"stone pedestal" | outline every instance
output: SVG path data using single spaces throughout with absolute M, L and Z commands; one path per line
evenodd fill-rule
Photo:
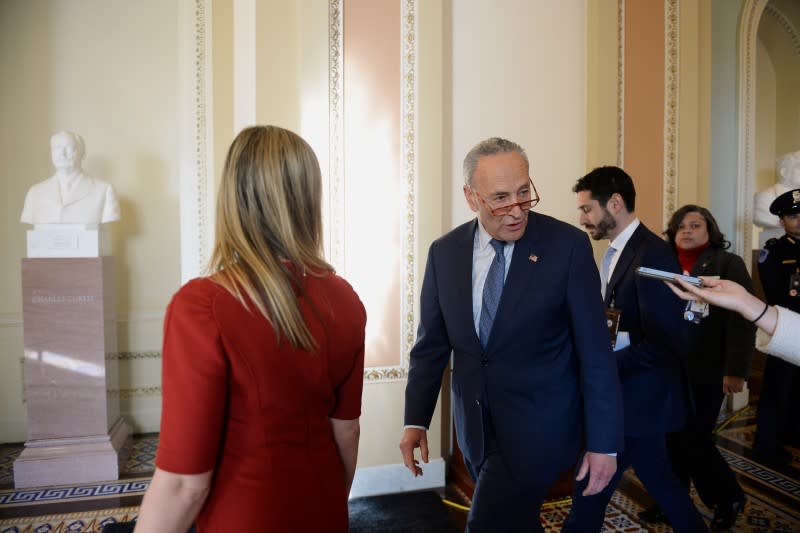
M 117 358 L 107 356 L 116 353 L 116 326 L 113 265 L 113 257 L 87 258 L 22 258 L 23 310 L 25 373 L 25 394 L 27 413 L 28 437 L 24 449 L 14 464 L 14 481 L 17 488 L 119 479 L 119 452 L 132 431 L 120 416 L 118 393 L 109 394 L 109 389 L 118 389 Z

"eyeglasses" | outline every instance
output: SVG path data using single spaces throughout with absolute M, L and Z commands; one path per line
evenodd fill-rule
M 526 211 L 539 204 L 540 198 L 530 178 L 528 179 L 531 186 L 531 190 L 520 193 L 520 196 L 526 195 L 530 195 L 532 190 L 534 195 L 531 198 L 517 202 L 498 206 L 494 206 L 480 195 L 475 189 L 471 188 L 472 192 L 485 204 L 493 216 L 503 216 L 511 212 L 515 207 L 519 207 L 521 210 Z

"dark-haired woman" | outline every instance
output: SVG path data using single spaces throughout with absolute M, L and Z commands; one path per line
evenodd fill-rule
M 751 365 L 755 336 L 755 327 L 736 312 L 710 305 L 707 316 L 691 326 L 687 366 L 694 407 L 682 432 L 670 436 L 669 448 L 674 470 L 686 487 L 692 482 L 704 504 L 715 511 L 710 527 L 713 531 L 730 530 L 744 506 L 745 496 L 732 471 L 715 446 L 713 433 L 724 396 L 742 391 Z M 753 293 L 753 284 L 742 258 L 725 250 L 731 245 L 725 239 L 711 213 L 699 205 L 686 205 L 677 210 L 670 219 L 666 233 L 669 242 L 675 251 L 684 273 L 694 276 L 713 276 L 737 282 Z M 657 509 L 649 508 L 643 517 L 652 519 L 658 516 Z

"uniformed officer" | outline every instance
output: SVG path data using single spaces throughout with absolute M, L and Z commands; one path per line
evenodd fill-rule
M 783 446 L 798 437 L 797 410 L 800 406 L 800 368 L 775 357 L 767 356 L 763 384 L 758 406 L 756 435 L 754 442 L 754 451 L 763 462 L 773 465 L 786 465 L 790 456 Z M 770 206 L 770 212 L 778 216 L 785 233 L 781 238 L 768 240 L 759 255 L 759 273 L 763 289 L 768 303 L 800 312 L 800 189 L 794 189 L 779 195 Z

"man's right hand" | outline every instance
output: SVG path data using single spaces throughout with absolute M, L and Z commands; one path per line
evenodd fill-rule
M 617 466 L 617 456 L 604 453 L 596 453 L 587 451 L 584 455 L 581 466 L 576 477 L 576 481 L 580 481 L 589 473 L 589 478 L 586 488 L 582 493 L 583 497 L 597 494 L 603 490 L 608 484 L 616 472 Z
M 417 428 L 405 428 L 399 445 L 403 459 L 404 464 L 411 472 L 415 477 L 424 474 L 418 462 L 414 457 L 414 450 L 419 447 L 421 454 L 421 458 L 424 463 L 428 463 L 428 450 L 427 433 L 425 430 Z

